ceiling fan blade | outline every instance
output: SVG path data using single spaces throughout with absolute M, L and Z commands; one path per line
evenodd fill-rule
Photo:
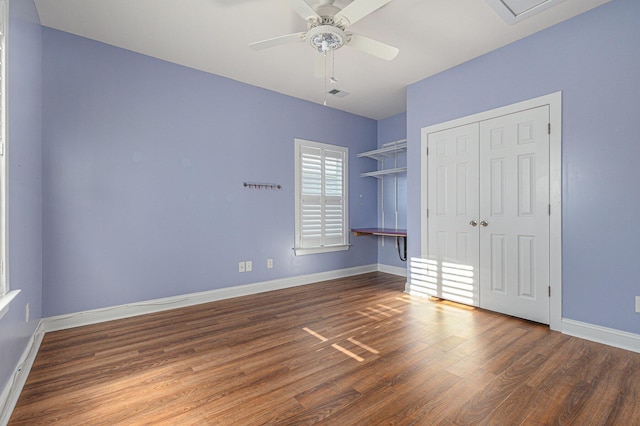
M 392 0 L 355 0 L 335 15 L 334 20 L 335 22 L 339 22 L 347 26 L 353 24 L 391 1 Z
M 369 54 L 389 61 L 394 59 L 399 52 L 398 48 L 389 45 L 358 34 L 350 34 L 351 38 L 346 44 L 351 47 L 355 48 Z
M 277 46 L 296 42 L 303 41 L 306 34 L 305 32 L 300 32 L 277 37 L 256 42 L 248 44 L 250 45 L 248 46 L 254 50 L 261 50 Z
M 316 11 L 303 0 L 285 0 L 303 19 L 307 20 L 310 18 L 320 18 Z

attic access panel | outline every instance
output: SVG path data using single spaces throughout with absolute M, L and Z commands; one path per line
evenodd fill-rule
M 559 3 L 564 0 L 485 0 L 488 5 L 507 23 L 511 25 L 538 13 Z

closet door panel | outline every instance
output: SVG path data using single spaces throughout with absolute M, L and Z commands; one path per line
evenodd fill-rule
M 479 124 L 475 123 L 465 126 L 446 130 L 429 135 L 428 142 L 428 189 L 429 218 L 428 223 L 428 257 L 433 270 L 437 275 L 435 288 L 431 290 L 431 295 L 477 306 L 479 301 L 478 273 L 479 261 L 478 190 L 479 186 L 478 155 L 478 144 Z
M 549 240 L 549 138 L 547 127 L 549 120 L 548 105 L 481 122 L 479 127 L 480 219 L 480 307 L 544 323 L 549 323 L 549 260 L 548 256 Z

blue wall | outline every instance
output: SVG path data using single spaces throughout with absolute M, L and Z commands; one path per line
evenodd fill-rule
M 408 226 L 410 235 L 420 236 L 420 128 L 558 91 L 563 91 L 563 243 L 563 317 L 634 333 L 640 333 L 640 314 L 634 313 L 634 297 L 640 294 L 640 262 L 636 259 L 640 249 L 640 227 L 637 220 L 640 204 L 638 185 L 640 181 L 640 147 L 635 126 L 640 116 L 640 24 L 640 2 L 636 0 L 617 0 L 522 40 L 408 87 Z M 420 256 L 420 238 L 409 238 L 409 256 Z
M 7 50 L 9 57 L 8 79 L 8 148 L 9 192 L 8 196 L 9 258 L 8 282 L 11 289 L 21 289 L 21 293 L 11 304 L 9 312 L 0 321 L 0 391 L 7 384 L 41 317 L 42 287 L 42 240 L 41 191 L 42 169 L 41 129 L 41 30 L 33 0 L 12 0 L 10 4 L 9 26 L 11 33 Z M 30 303 L 30 322 L 25 322 L 25 306 Z
M 384 196 L 378 200 L 378 226 L 394 229 L 396 225 L 396 216 L 395 211 L 397 206 L 397 227 L 405 230 L 407 225 L 406 218 L 407 174 L 398 174 L 397 179 L 397 187 L 393 176 L 384 177 L 384 184 L 378 179 L 378 188 L 379 194 L 384 192 Z M 382 148 L 383 144 L 405 139 L 407 132 L 407 116 L 405 112 L 385 119 L 378 121 L 378 147 Z M 378 240 L 378 263 L 406 269 L 407 263 L 400 260 L 394 237 L 370 237 Z M 397 156 L 397 163 L 397 167 L 404 167 L 408 164 L 406 152 Z M 385 168 L 394 168 L 396 164 L 392 158 L 385 159 Z M 383 201 L 384 203 L 384 223 L 381 213 Z M 404 244 L 402 241 L 400 248 L 404 256 Z M 371 164 L 376 164 L 371 159 Z
M 10 286 L 23 290 L 0 323 L 0 384 L 6 384 L 40 317 L 374 263 L 403 267 L 390 240 L 383 249 L 375 238 L 353 237 L 351 251 L 300 257 L 293 256 L 293 141 L 295 137 L 350 146 L 350 216 L 353 227 L 378 223 L 377 180 L 358 177 L 373 165 L 355 155 L 406 135 L 409 140 L 405 205 L 410 255 L 420 255 L 420 131 L 422 127 L 562 90 L 563 96 L 563 317 L 639 334 L 640 316 L 633 311 L 634 296 L 640 295 L 640 263 L 633 257 L 640 252 L 640 228 L 635 221 L 640 205 L 636 184 L 640 179 L 640 151 L 633 122 L 640 116 L 638 73 L 640 66 L 640 1 L 618 0 L 409 87 L 407 113 L 377 122 L 39 26 L 33 0 L 11 0 L 9 60 L 9 164 Z M 283 184 L 282 191 L 246 190 L 243 181 L 263 181 Z M 254 272 L 239 274 L 237 262 L 252 259 Z M 31 303 L 31 323 L 24 322 L 24 304 Z M 266 258 L 274 258 L 274 269 L 266 269 Z
M 376 182 L 358 177 L 367 166 L 356 159 L 356 153 L 376 148 L 378 122 L 152 58 L 51 29 L 43 29 L 44 90 L 43 94 L 44 296 L 44 316 L 50 316 L 256 282 L 377 263 L 376 242 L 352 237 L 350 251 L 297 257 L 293 255 L 294 229 L 294 137 L 346 146 L 350 148 L 350 223 L 376 223 Z M 271 182 L 283 185 L 282 191 L 244 189 L 243 181 Z M 253 272 L 238 273 L 238 261 L 253 260 Z M 273 258 L 274 269 L 266 269 L 266 259 Z

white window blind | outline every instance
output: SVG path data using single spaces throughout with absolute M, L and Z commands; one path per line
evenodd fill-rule
M 295 139 L 296 157 L 296 224 L 295 247 L 296 255 L 309 254 L 349 249 L 348 237 L 347 184 L 348 148 L 298 139 Z

